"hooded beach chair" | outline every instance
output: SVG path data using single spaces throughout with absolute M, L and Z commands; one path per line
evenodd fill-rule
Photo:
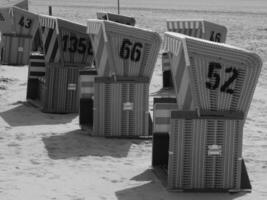
M 178 111 L 172 111 L 170 120 L 169 151 L 167 172 L 168 176 L 168 188 L 172 190 L 207 191 L 228 191 L 232 192 L 241 191 L 250 191 L 251 187 L 242 156 L 242 147 L 243 127 L 251 102 L 260 73 L 262 64 L 260 57 L 252 52 L 225 44 L 221 44 L 187 36 L 179 33 L 167 32 L 164 36 L 164 49 L 171 53 L 171 70 L 175 88 Z
M 148 104 L 149 86 L 161 43 L 161 39 L 158 33 L 143 29 L 110 21 L 100 20 L 88 20 L 88 29 L 87 31 L 91 38 L 94 52 L 97 74 L 94 85 L 94 110 L 93 135 L 102 136 L 136 137 L 149 135 L 149 115 Z
M 79 70 L 87 67 L 91 67 L 93 62 L 93 57 L 92 46 L 88 34 L 86 34 L 86 26 L 67 20 L 55 17 L 43 15 L 39 15 L 39 28 L 36 34 L 39 34 L 41 39 L 41 52 L 36 52 L 32 54 L 29 69 L 29 75 L 27 95 L 28 100 L 40 106 L 43 112 L 58 113 L 74 113 L 79 111 L 79 90 L 78 86 Z M 38 88 L 33 91 L 32 88 Z M 38 74 L 39 71 L 43 72 Z

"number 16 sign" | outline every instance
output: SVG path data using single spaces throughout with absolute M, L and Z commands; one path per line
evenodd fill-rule
M 165 49 L 173 54 L 171 66 L 177 98 L 178 102 L 191 96 L 192 103 L 194 107 L 197 107 L 201 110 L 226 111 L 241 111 L 247 114 L 254 92 L 259 75 L 261 70 L 262 62 L 258 55 L 249 51 L 224 44 L 217 43 L 195 38 L 177 33 L 165 32 L 164 45 Z M 184 88 L 186 82 L 189 95 L 180 88 Z
M 112 74 L 119 76 L 129 76 L 133 77 L 142 76 L 151 78 L 159 50 L 161 41 L 161 39 L 158 33 L 143 29 L 114 22 L 101 20 L 88 20 L 87 32 L 91 37 L 94 54 L 95 57 L 96 67 L 100 76 L 108 76 Z

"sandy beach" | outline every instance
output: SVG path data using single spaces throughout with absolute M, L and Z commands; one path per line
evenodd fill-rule
M 42 113 L 38 108 L 34 107 L 26 102 L 26 94 L 28 66 L 10 66 L 0 65 L 0 200 L 7 200 L 162 200 L 214 200 L 267 200 L 267 125 L 266 121 L 267 117 L 267 2 L 260 0 L 253 1 L 229 0 L 216 3 L 211 0 L 189 0 L 185 2 L 172 0 L 167 3 L 163 1 L 142 0 L 132 1 L 126 0 L 121 2 L 121 14 L 132 16 L 136 18 L 137 26 L 157 31 L 162 36 L 166 29 L 166 19 L 203 19 L 227 26 L 228 31 L 226 43 L 256 52 L 261 58 L 263 62 L 262 70 L 244 128 L 243 147 L 243 155 L 251 182 L 253 188 L 251 193 L 230 194 L 226 193 L 176 193 L 168 192 L 151 170 L 151 158 L 152 144 L 151 140 L 138 140 L 112 139 L 89 137 L 85 132 L 80 130 L 78 122 L 78 116 L 74 114 L 60 115 Z M 100 11 L 117 12 L 115 0 L 87 1 L 83 0 L 73 1 L 68 0 L 63 2 L 58 0 L 52 1 L 37 0 L 29 2 L 30 11 L 47 14 L 49 5 L 53 5 L 53 15 L 62 17 L 77 22 L 85 24 L 87 19 L 96 17 L 96 12 Z M 150 94 L 162 88 L 161 57 L 159 53 L 150 88 Z M 150 106 L 152 106 L 152 98 L 150 98 Z

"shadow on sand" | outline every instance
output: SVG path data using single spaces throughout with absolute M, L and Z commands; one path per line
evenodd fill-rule
M 165 187 L 163 187 L 161 183 L 154 174 L 152 169 L 147 169 L 147 170 L 140 174 L 130 179 L 133 180 L 142 182 L 146 182 L 145 184 L 137 187 L 130 188 L 116 192 L 116 197 L 117 195 L 118 200 L 129 200 L 142 199 L 165 200 L 219 200 L 233 200 L 245 195 L 249 195 L 246 193 L 237 193 L 233 194 L 227 193 L 203 193 L 199 192 L 195 193 L 191 192 L 171 192 L 167 191 Z
M 42 139 L 48 152 L 49 157 L 52 159 L 61 159 L 76 158 L 90 156 L 96 156 L 100 157 L 105 156 L 117 157 L 118 158 L 127 156 L 130 148 L 133 143 L 137 144 L 143 141 L 138 140 L 114 139 L 108 138 L 96 137 L 92 137 L 88 135 L 83 131 L 79 130 L 68 132 L 61 135 L 57 136 L 46 137 Z
M 26 102 L 23 102 L 19 101 L 13 104 L 17 106 L 5 112 L 1 112 L 0 115 L 10 126 L 24 126 L 39 125 L 58 124 L 67 123 L 71 121 L 76 117 L 77 117 L 77 114 L 50 114 L 41 112 L 39 108 L 34 107 L 30 104 Z

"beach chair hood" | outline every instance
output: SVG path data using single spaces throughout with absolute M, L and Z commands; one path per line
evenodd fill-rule
M 191 91 L 193 106 L 201 110 L 226 111 L 240 111 L 244 112 L 246 117 L 251 102 L 260 73 L 262 65 L 262 61 L 258 55 L 249 51 L 229 45 L 217 43 L 192 37 L 177 33 L 167 32 L 164 37 L 164 48 L 173 54 L 172 64 L 171 69 L 172 71 L 177 98 L 179 103 L 185 94 L 183 93 L 184 83 L 186 82 L 188 87 L 188 91 Z
M 161 43 L 161 39 L 158 33 L 143 29 L 126 25 L 120 24 L 115 22 L 100 20 L 88 20 L 87 28 L 87 32 L 91 37 L 93 46 L 98 73 L 100 75 L 107 76 L 111 75 L 133 77 L 141 76 L 142 77 L 147 77 L 151 78 Z

